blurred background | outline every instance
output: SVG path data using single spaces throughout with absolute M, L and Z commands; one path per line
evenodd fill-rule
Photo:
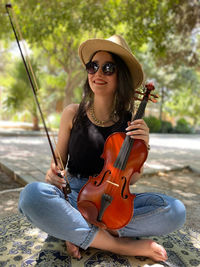
M 77 51 L 80 43 L 89 38 L 107 38 L 114 34 L 119 34 L 123 36 L 142 65 L 145 73 L 145 81 L 154 81 L 156 92 L 160 96 L 156 104 L 150 103 L 144 117 L 152 133 L 200 133 L 200 21 L 200 2 L 196 0 L 165 0 L 161 1 L 155 0 L 86 0 L 13 0 L 11 4 L 16 15 L 39 87 L 37 93 L 43 113 L 48 122 L 48 127 L 52 129 L 58 129 L 61 112 L 66 105 L 73 102 L 79 102 L 82 96 L 82 88 L 86 75 L 79 59 Z M 11 124 L 29 130 L 41 130 L 40 119 L 27 76 L 14 36 L 5 7 L 6 2 L 2 1 L 0 5 L 0 123 L 6 128 Z

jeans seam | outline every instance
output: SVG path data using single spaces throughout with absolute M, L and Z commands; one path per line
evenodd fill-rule
M 135 216 L 135 218 L 133 213 L 133 217 L 134 221 L 146 218 L 147 217 L 154 215 L 154 214 L 164 212 L 162 213 L 169 211 L 170 207 L 169 204 L 168 206 L 162 207 L 160 207 L 154 210 L 144 214 L 138 215 Z
M 87 249 L 93 240 L 96 234 L 97 234 L 98 228 L 96 226 L 92 225 L 91 224 L 91 228 L 87 236 L 84 241 L 80 244 L 80 247 L 84 249 L 85 250 Z
M 167 206 L 163 207 L 165 208 L 161 207 L 160 207 L 155 210 L 142 215 L 139 215 L 135 216 L 135 219 L 133 214 L 132 222 L 134 223 L 134 221 L 137 221 L 151 216 L 155 214 L 156 213 L 162 213 L 160 212 L 164 213 L 168 211 L 169 211 L 170 207 L 169 205 Z M 122 237 L 124 232 L 125 232 L 125 230 L 126 226 L 118 230 L 119 237 Z

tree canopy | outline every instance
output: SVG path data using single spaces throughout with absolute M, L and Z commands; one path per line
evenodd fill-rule
M 176 90 L 176 88 L 181 88 L 180 92 L 188 92 L 183 93 L 175 92 L 176 96 L 180 99 L 187 97 L 194 87 L 194 83 L 190 86 L 186 83 L 185 78 L 181 80 L 183 73 L 190 73 L 188 79 L 195 76 L 197 84 L 199 84 L 199 75 L 200 63 L 199 59 L 200 45 L 200 40 L 199 36 L 200 28 L 200 5 L 198 0 L 166 0 L 162 1 L 154 0 L 90 0 L 86 1 L 80 0 L 13 0 L 12 2 L 14 13 L 15 11 L 24 38 L 32 50 L 36 52 L 38 61 L 42 62 L 42 79 L 41 83 L 43 88 L 49 92 L 55 89 L 62 93 L 64 88 L 66 96 L 64 106 L 80 95 L 80 88 L 84 78 L 81 64 L 77 54 L 77 50 L 80 43 L 85 39 L 97 37 L 106 38 L 115 33 L 121 34 L 126 39 L 136 56 L 139 57 L 146 73 L 147 77 L 154 79 L 161 88 L 167 88 L 167 91 Z M 0 6 L 0 39 L 4 40 L 4 47 L 9 45 L 14 38 L 9 22 L 5 7 L 6 0 Z M 61 98 L 58 92 L 55 97 Z M 184 65 L 184 70 L 180 68 Z M 47 94 L 44 90 L 43 95 Z M 170 100 L 170 94 L 168 96 Z

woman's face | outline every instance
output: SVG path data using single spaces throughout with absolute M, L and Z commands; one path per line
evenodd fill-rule
M 110 62 L 115 63 L 111 56 L 112 55 L 107 52 L 101 51 L 95 54 L 91 61 L 97 63 L 99 66 L 99 68 L 96 73 L 92 74 L 88 74 L 88 78 L 89 84 L 91 89 L 95 95 L 108 96 L 114 96 L 117 86 L 117 70 L 111 75 L 105 75 L 102 70 L 102 66 L 105 64 Z

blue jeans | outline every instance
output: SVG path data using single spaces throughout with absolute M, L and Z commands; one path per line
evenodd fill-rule
M 76 177 L 68 176 L 72 192 L 69 196 L 69 201 L 65 200 L 63 192 L 55 186 L 45 183 L 39 182 L 35 182 L 27 185 L 20 194 L 19 207 L 20 212 L 24 214 L 30 222 L 50 235 L 60 239 L 69 241 L 86 250 L 89 247 L 98 231 L 97 227 L 87 222 L 78 211 L 76 202 L 78 194 L 82 186 L 87 182 L 87 178 L 80 179 Z M 134 202 L 134 216 L 128 225 L 118 230 L 119 237 L 136 237 L 162 235 L 167 234 L 180 228 L 184 224 L 186 215 L 185 208 L 182 202 L 169 196 L 157 193 L 141 193 L 136 195 Z

